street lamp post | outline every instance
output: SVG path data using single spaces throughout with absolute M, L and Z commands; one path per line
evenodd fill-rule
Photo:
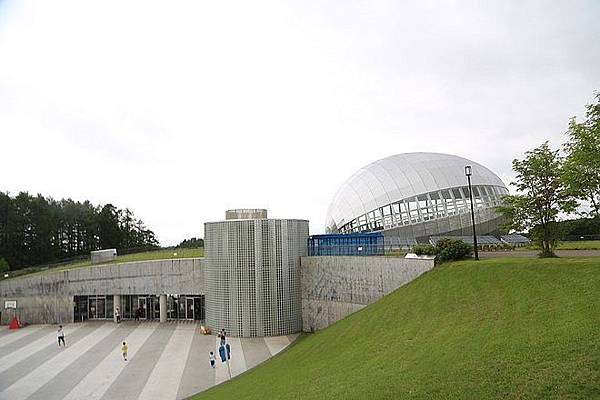
M 471 182 L 472 168 L 469 164 L 465 168 L 465 175 L 467 176 L 468 182 L 470 202 L 472 222 L 473 238 L 474 248 L 475 260 L 479 260 L 478 252 L 478 248 L 476 232 L 473 201 Z

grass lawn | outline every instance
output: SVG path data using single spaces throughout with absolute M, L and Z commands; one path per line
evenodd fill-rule
M 576 241 L 562 242 L 558 244 L 558 249 L 565 250 L 600 250 L 600 240 L 589 240 L 587 241 Z
M 494 259 L 443 264 L 374 304 L 316 334 L 306 334 L 279 355 L 229 382 L 193 397 L 198 400 L 221 399 L 495 399 L 583 399 L 600 398 L 600 258 L 562 258 L 558 259 Z
M 185 258 L 196 258 L 204 256 L 204 248 L 179 248 L 177 249 L 164 249 L 153 251 L 118 256 L 117 262 L 127 262 L 151 260 Z
M 560 242 L 557 247 L 558 250 L 600 250 L 600 240 L 583 240 L 581 241 L 570 241 Z M 515 249 L 519 251 L 523 251 L 540 250 L 540 248 L 532 245 Z
M 203 257 L 204 253 L 204 248 L 180 248 L 178 249 L 164 249 L 124 255 L 118 255 L 117 260 L 109 263 L 120 263 L 152 260 L 186 258 L 194 258 Z M 34 274 L 39 274 L 55 272 L 90 266 L 91 264 L 90 260 L 84 260 L 45 269 L 43 266 L 34 267 L 35 270 L 29 273 L 18 274 L 19 270 L 15 271 L 16 273 L 15 278 L 23 276 L 30 276 Z

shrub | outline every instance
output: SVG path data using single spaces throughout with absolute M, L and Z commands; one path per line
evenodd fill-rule
M 472 246 L 465 243 L 461 240 L 449 239 L 450 238 L 445 238 L 439 240 L 436 244 L 437 257 L 440 262 L 455 260 L 459 260 L 464 259 L 470 257 L 473 250 Z
M 2 273 L 2 274 L 9 271 L 10 267 L 8 263 L 4 258 L 0 258 L 0 273 Z
M 433 245 L 429 244 L 422 244 L 418 245 L 415 245 L 412 249 L 412 250 L 415 254 L 419 256 L 424 255 L 435 255 L 437 254 L 436 249 Z
M 443 238 L 438 241 L 435 246 L 428 244 L 413 245 L 412 252 L 419 256 L 424 255 L 435 255 L 437 260 L 440 262 L 465 259 L 471 256 L 473 250 L 472 246 L 465 243 L 461 240 L 450 239 L 448 238 Z

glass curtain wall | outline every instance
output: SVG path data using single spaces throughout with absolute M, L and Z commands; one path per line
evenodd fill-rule
M 464 186 L 436 191 L 405 199 L 382 207 L 362 215 L 346 224 L 339 229 L 340 233 L 367 232 L 392 228 L 398 226 L 413 224 L 463 213 L 470 212 L 470 203 L 468 186 Z M 475 208 L 493 208 L 500 205 L 502 197 L 509 193 L 506 189 L 498 186 L 476 185 L 473 189 L 473 199 Z
M 205 304 L 203 295 L 167 295 L 167 318 L 174 320 L 196 320 L 201 321 L 205 319 Z
M 74 310 L 74 322 L 79 322 L 96 319 L 103 319 L 110 320 L 114 318 L 114 299 L 113 295 L 107 295 L 103 296 L 74 296 L 73 304 Z M 120 307 L 122 319 L 141 320 L 160 320 L 160 305 L 159 296 L 153 295 L 120 295 L 121 306 Z M 190 320 L 203 321 L 205 318 L 205 299 L 204 295 L 167 295 L 167 319 L 180 320 Z
M 101 319 L 113 319 L 114 315 L 114 309 L 113 296 L 111 295 L 99 296 L 96 295 L 92 296 L 74 296 L 73 307 L 74 305 L 74 322 L 81 322 L 86 320 Z

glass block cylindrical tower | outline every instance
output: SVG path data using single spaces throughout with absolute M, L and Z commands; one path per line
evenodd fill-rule
M 232 336 L 253 337 L 285 335 L 301 331 L 302 327 L 300 281 L 300 258 L 306 255 L 308 232 L 308 220 L 268 219 L 231 219 L 225 221 L 205 223 L 206 301 L 206 314 L 207 324 L 214 330 L 224 329 Z

